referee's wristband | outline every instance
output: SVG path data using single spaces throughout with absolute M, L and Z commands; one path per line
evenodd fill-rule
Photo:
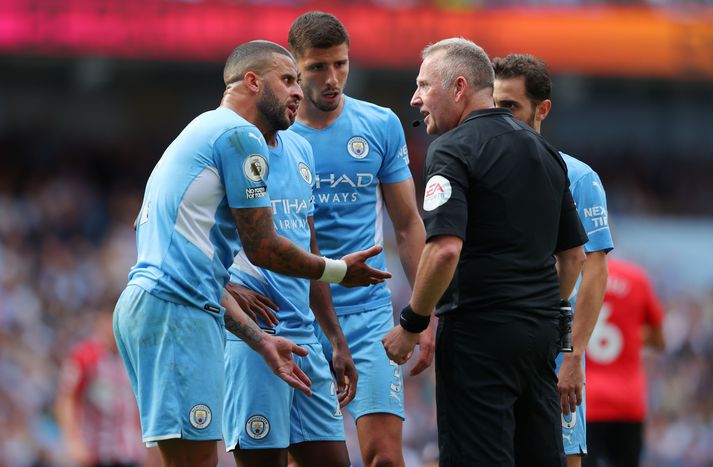
M 322 275 L 318 280 L 331 283 L 340 283 L 344 278 L 346 274 L 347 270 L 347 263 L 343 260 L 336 260 L 325 257 L 323 257 L 325 264 L 324 270 Z
M 426 316 L 415 313 L 409 304 L 400 312 L 400 325 L 407 331 L 413 333 L 419 333 L 423 331 L 428 327 L 431 317 L 430 315 Z

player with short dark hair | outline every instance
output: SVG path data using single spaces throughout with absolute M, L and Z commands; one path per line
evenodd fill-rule
M 243 250 L 252 263 L 284 274 L 362 286 L 382 281 L 390 275 L 369 267 L 364 260 L 380 251 L 380 247 L 332 261 L 310 254 L 275 232 L 268 188 L 269 154 L 263 134 L 290 127 L 303 96 L 298 83 L 298 72 L 292 55 L 282 47 L 269 41 L 253 41 L 239 46 L 227 60 L 224 74 L 226 87 L 220 107 L 197 116 L 168 147 L 149 177 L 137 225 L 137 262 L 129 274 L 129 283 L 119 299 L 114 316 L 114 333 L 138 402 L 144 442 L 157 442 L 165 465 L 213 467 L 217 462 L 216 440 L 221 439 L 221 419 L 223 408 L 224 326 L 261 355 L 275 374 L 297 389 L 309 394 L 309 380 L 294 362 L 292 352 L 304 357 L 306 350 L 281 337 L 265 334 L 223 289 L 229 277 L 228 270 L 238 252 Z
M 305 97 L 292 130 L 305 137 L 313 147 L 316 167 L 315 206 L 314 220 L 319 248 L 329 256 L 340 256 L 344 252 L 370 244 L 383 242 L 383 218 L 387 212 L 394 226 L 401 264 L 412 285 L 424 240 L 424 227 L 418 212 L 413 181 L 409 168 L 408 152 L 402 127 L 396 115 L 389 109 L 349 97 L 344 92 L 349 73 L 349 35 L 340 20 L 328 13 L 313 11 L 302 15 L 294 21 L 288 34 L 288 42 L 300 69 Z M 381 338 L 394 325 L 391 295 L 385 283 L 363 289 L 347 289 L 336 284 L 331 287 L 335 308 L 359 373 L 357 395 L 347 408 L 355 421 L 364 465 L 404 465 L 401 443 L 404 412 L 403 383 L 400 367 L 387 358 L 380 343 Z M 421 337 L 419 358 L 411 374 L 418 374 L 431 364 L 433 352 L 433 334 L 430 330 Z M 371 259 L 371 264 L 381 269 L 386 267 L 385 254 Z M 332 352 L 328 337 L 320 333 L 321 342 L 328 355 Z
M 598 174 L 582 161 L 560 152 L 567 167 L 570 189 L 580 217 L 589 238 L 584 247 L 587 259 L 583 267 L 582 274 L 569 299 L 575 313 L 572 325 L 572 352 L 560 354 L 557 359 L 558 384 L 561 400 L 563 441 L 569 467 L 579 466 L 583 455 L 587 454 L 584 352 L 597 320 L 604 296 L 607 280 L 607 254 L 614 247 L 608 223 L 608 213 L 604 188 Z M 497 107 L 510 109 L 514 117 L 522 121 L 540 133 L 542 123 L 549 113 L 552 104 L 550 98 L 552 86 L 548 69 L 542 61 L 530 55 L 512 54 L 502 58 L 496 58 L 493 62 L 495 73 L 494 100 Z

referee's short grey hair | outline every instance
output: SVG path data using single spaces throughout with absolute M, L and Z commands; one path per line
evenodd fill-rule
M 444 51 L 443 57 L 436 65 L 444 88 L 451 86 L 458 76 L 463 76 L 469 84 L 477 89 L 493 87 L 494 79 L 493 67 L 489 58 L 483 49 L 473 42 L 461 37 L 452 37 L 429 45 L 423 49 L 421 56 L 424 60 L 435 52 Z

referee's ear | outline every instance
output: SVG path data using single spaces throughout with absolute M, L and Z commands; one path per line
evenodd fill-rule
M 550 99 L 546 99 L 537 104 L 535 111 L 535 118 L 538 123 L 540 123 L 547 118 L 552 106 L 552 103 Z

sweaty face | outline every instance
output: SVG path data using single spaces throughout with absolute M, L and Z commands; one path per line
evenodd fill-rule
M 493 95 L 496 107 L 501 108 L 506 108 L 511 110 L 515 118 L 522 121 L 531 127 L 535 129 L 535 123 L 536 107 L 527 96 L 525 86 L 525 77 L 521 77 L 502 79 L 496 78 L 494 84 L 494 91 Z
M 444 89 L 439 71 L 436 65 L 442 54 L 441 52 L 434 52 L 425 59 L 421 65 L 417 80 L 417 88 L 411 100 L 411 106 L 418 108 L 425 121 L 427 134 L 439 135 L 448 131 L 458 125 L 458 116 L 454 104 L 454 89 L 453 84 Z
M 327 48 L 307 48 L 302 55 L 297 57 L 298 66 L 301 73 L 302 86 L 306 101 L 310 105 L 322 111 L 327 112 L 336 110 L 341 102 L 343 90 L 347 80 L 349 71 L 348 46 L 344 44 Z
M 283 130 L 289 128 L 294 122 L 299 104 L 303 97 L 302 91 L 298 83 L 298 76 L 296 67 L 289 57 L 276 54 L 275 66 L 263 75 L 264 85 L 263 90 L 257 105 L 259 111 L 272 130 Z

